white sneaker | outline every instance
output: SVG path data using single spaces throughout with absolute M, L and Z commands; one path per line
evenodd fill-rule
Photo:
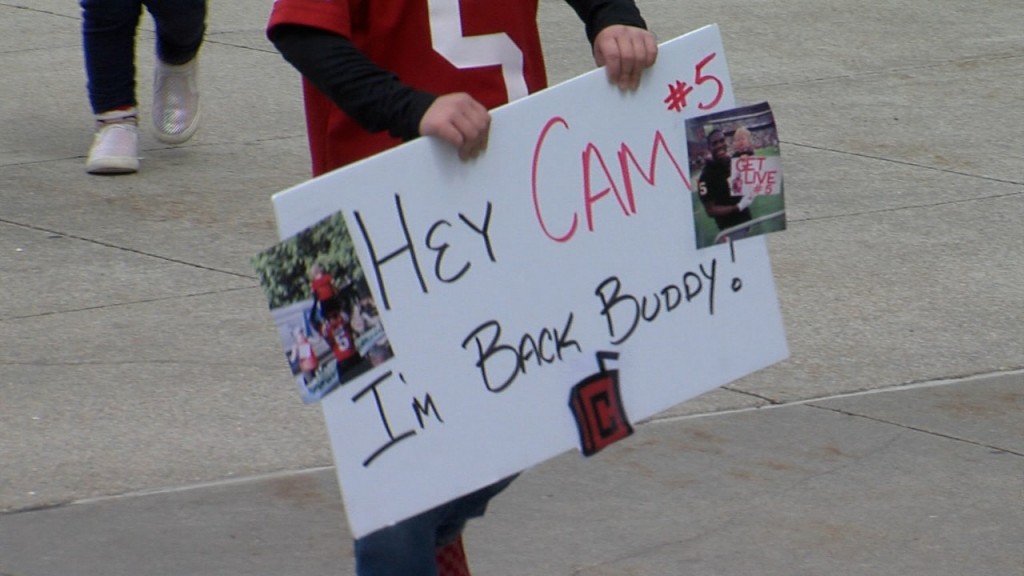
M 109 111 L 96 116 L 97 131 L 86 162 L 87 172 L 93 174 L 122 174 L 138 172 L 139 166 L 139 159 L 138 155 L 139 139 L 137 123 L 137 114 L 134 108 L 126 111 Z
M 198 65 L 198 56 L 186 64 L 180 65 L 172 65 L 164 63 L 157 57 L 154 75 L 154 94 L 152 119 L 156 132 L 155 136 L 160 141 L 171 144 L 180 144 L 190 139 L 197 129 L 200 115 L 200 105 L 197 81 Z

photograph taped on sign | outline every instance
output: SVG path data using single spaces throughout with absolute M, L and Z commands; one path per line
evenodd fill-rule
M 696 244 L 698 248 L 782 230 L 786 228 L 781 158 L 777 128 L 771 109 L 767 102 L 686 119 L 686 129 L 691 175 Z
M 372 295 L 368 289 L 362 267 L 354 252 L 353 243 L 341 212 L 332 215 L 254 257 L 251 263 L 258 273 L 292 373 L 301 398 L 306 403 L 317 402 L 338 387 L 386 361 L 394 355 Z

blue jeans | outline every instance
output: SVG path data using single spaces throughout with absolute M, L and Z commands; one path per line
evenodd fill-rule
M 154 18 L 157 36 L 156 55 L 164 62 L 171 64 L 183 64 L 193 59 L 201 46 L 205 32 L 206 0 L 79 0 L 82 11 L 82 31 L 89 99 L 94 113 L 99 113 L 127 106 L 136 106 L 135 83 L 135 37 L 144 5 Z
M 516 476 L 513 476 L 386 528 L 381 529 L 355 541 L 356 572 L 357 576 L 438 576 L 435 555 L 436 549 L 451 542 L 460 535 L 468 519 L 482 516 L 490 500 L 508 486 Z

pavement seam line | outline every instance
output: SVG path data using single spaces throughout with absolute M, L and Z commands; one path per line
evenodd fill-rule
M 902 166 L 911 167 L 982 180 L 1019 186 L 1024 185 L 1024 182 L 984 175 L 974 174 L 907 161 L 862 153 L 858 152 L 848 151 L 802 143 L 782 140 L 782 144 L 845 155 L 890 163 Z M 1021 193 L 1018 192 L 992 196 L 993 199 L 1005 196 L 1013 196 Z M 974 199 L 957 200 L 956 202 L 970 201 Z
M 24 10 L 30 12 L 69 19 L 74 18 L 69 16 L 48 10 L 42 10 L 26 6 L 4 3 L 0 3 L 0 7 Z M 0 576 L 4 576 L 1 573 Z
M 244 142 L 234 141 L 200 142 L 193 142 L 185 146 L 163 145 L 157 144 L 145 147 L 143 151 L 157 151 L 187 148 L 192 149 L 198 148 L 271 143 L 289 140 L 296 140 L 301 139 L 304 143 L 308 137 L 304 134 L 285 134 L 278 136 L 252 139 Z M 39 164 L 45 164 L 75 160 L 77 161 L 84 160 L 87 156 L 80 154 L 71 156 L 55 157 L 36 160 L 18 161 L 4 164 L 0 164 L 0 168 L 32 166 Z M 303 177 L 299 177 L 300 182 Z M 19 224 L 14 222 L 10 224 Z
M 794 86 L 806 84 L 829 82 L 837 80 L 855 80 L 867 77 L 898 73 L 902 73 L 940 68 L 952 65 L 957 66 L 971 63 L 996 61 L 1021 58 L 1020 54 L 1014 51 L 975 55 L 967 57 L 911 66 L 891 68 L 883 70 L 875 70 L 805 79 L 799 79 L 790 81 L 736 86 L 744 90 Z
M 718 416 L 800 405 L 809 405 L 816 409 L 824 409 L 814 403 L 828 400 L 862 396 L 872 394 L 934 387 L 965 383 L 986 378 L 1013 375 L 1024 375 L 1024 369 L 980 374 L 964 377 L 936 380 L 886 388 L 862 391 L 748 408 L 651 419 L 643 422 L 649 424 L 665 423 L 714 416 Z M 1 515 L 52 509 L 66 506 L 97 503 L 114 500 L 136 497 L 178 493 L 198 489 L 222 487 L 305 474 L 313 474 L 336 468 L 332 465 L 274 472 L 186 485 L 128 492 L 120 494 L 91 497 L 27 509 L 10 511 Z M 1024 457 L 1024 454 L 908 426 L 893 424 L 903 428 L 910 429 Z M 873 419 L 883 423 L 894 424 L 883 420 Z M 862 415 L 850 414 L 852 416 L 871 418 Z M 823 408 L 839 412 L 843 411 Z
M 777 401 L 749 392 L 723 386 L 719 388 L 757 398 L 761 398 L 770 403 L 766 405 L 752 406 L 718 411 L 650 418 L 644 421 L 651 423 L 665 423 L 685 420 L 779 408 L 882 393 L 919 389 L 967 383 L 977 380 L 982 380 L 990 378 L 1018 375 L 1024 378 L 1024 368 L 1013 368 L 1011 369 L 916 382 L 912 382 L 887 387 L 788 401 Z
M 141 304 L 145 304 L 189 298 L 217 295 L 234 292 L 258 289 L 258 286 L 248 286 L 246 287 L 228 288 L 203 292 L 176 295 L 124 302 L 119 302 L 80 308 L 43 312 L 35 314 L 0 318 L 0 323 L 12 321 L 38 318 L 57 315 L 90 311 L 116 308 Z
M 903 429 L 922 433 L 933 436 L 988 449 L 1021 457 L 1024 457 L 1024 452 L 1018 452 L 1013 450 L 979 442 L 972 440 L 914 426 L 899 423 L 876 417 L 837 408 L 832 408 L 811 403 L 806 405 L 817 409 L 885 424 Z
M 132 491 L 119 494 L 98 496 L 58 502 L 4 512 L 0 512 L 1 516 L 44 511 L 79 505 L 87 505 L 138 497 L 152 496 L 185 492 L 210 488 L 217 488 L 301 475 L 310 475 L 334 469 L 334 465 L 290 470 L 286 470 L 211 481 L 171 487 Z
M 45 233 L 56 235 L 63 238 L 68 238 L 134 254 L 194 268 L 252 280 L 256 280 L 255 276 L 211 267 L 178 259 L 133 249 L 99 240 L 46 228 L 0 218 L 0 223 L 7 224 Z
M 787 220 L 791 223 L 807 223 L 841 219 L 845 218 L 858 217 L 869 215 L 894 213 L 901 211 L 970 203 L 971 202 L 991 200 L 997 200 L 1009 197 L 1019 196 L 1021 193 L 1010 193 L 998 195 L 959 200 L 952 200 L 943 202 L 886 208 L 839 214 L 807 217 L 803 218 L 791 218 Z

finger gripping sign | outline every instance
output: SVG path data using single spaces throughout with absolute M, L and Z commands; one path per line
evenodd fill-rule
M 450 147 L 426 137 L 275 194 L 273 201 L 282 242 L 254 258 L 297 387 L 304 400 L 321 404 L 353 536 L 359 537 L 573 449 L 592 454 L 629 436 L 634 423 L 785 358 L 788 353 L 763 236 L 698 247 L 695 223 L 695 166 L 688 149 L 686 120 L 731 109 L 734 99 L 718 28 L 709 26 L 660 45 L 657 64 L 646 72 L 637 92 L 619 92 L 599 69 L 493 111 L 488 151 L 473 161 L 462 162 Z M 771 165 L 746 162 L 751 186 L 769 185 Z

